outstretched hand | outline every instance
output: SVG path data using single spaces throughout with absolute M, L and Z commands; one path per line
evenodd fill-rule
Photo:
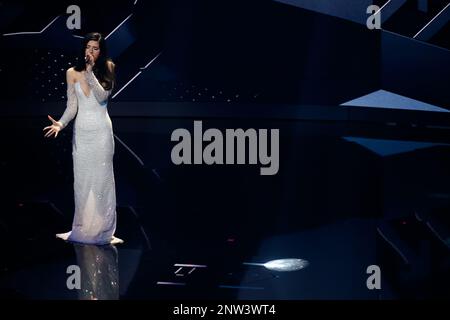
M 62 130 L 62 123 L 53 119 L 49 114 L 48 116 L 49 119 L 52 123 L 52 125 L 48 126 L 43 129 L 43 131 L 47 130 L 49 131 L 45 133 L 44 137 L 51 137 L 54 133 L 54 137 L 56 138 L 60 130 Z

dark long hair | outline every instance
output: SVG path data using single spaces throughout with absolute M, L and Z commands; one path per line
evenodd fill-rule
M 77 71 L 82 71 L 86 69 L 85 56 L 85 50 L 87 45 L 90 40 L 98 41 L 99 45 L 100 53 L 97 59 L 93 68 L 93 72 L 105 90 L 109 90 L 113 89 L 115 82 L 115 74 L 113 69 L 112 73 L 108 67 L 108 61 L 112 62 L 112 59 L 108 58 L 106 44 L 104 37 L 100 33 L 96 32 L 92 32 L 85 35 L 79 57 L 76 64 L 74 69 Z

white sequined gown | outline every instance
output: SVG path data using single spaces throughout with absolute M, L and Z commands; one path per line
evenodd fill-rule
M 114 140 L 112 125 L 107 109 L 108 98 L 111 92 L 103 89 L 92 71 L 85 71 L 84 76 L 90 89 L 89 96 L 84 93 L 79 82 L 67 86 L 67 108 L 59 121 L 65 126 L 76 116 L 73 128 L 72 150 L 74 179 L 74 194 L 75 210 L 72 231 L 56 235 L 57 237 L 70 241 L 89 244 L 122 243 L 119 238 L 114 237 L 116 226 L 116 200 L 114 174 L 113 168 Z

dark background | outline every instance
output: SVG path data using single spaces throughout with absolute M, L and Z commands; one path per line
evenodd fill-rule
M 64 266 L 76 257 L 52 236 L 70 227 L 73 211 L 73 174 L 71 147 L 71 125 L 56 139 L 43 139 L 42 127 L 49 125 L 47 114 L 57 118 L 64 112 L 66 97 L 65 72 L 75 61 L 83 35 L 94 30 L 109 36 L 106 43 L 117 68 L 117 84 L 107 108 L 113 122 L 116 146 L 114 162 L 118 208 L 118 234 L 127 240 L 120 250 L 121 298 L 170 298 L 369 299 L 449 297 L 450 280 L 448 247 L 449 171 L 450 118 L 444 109 L 450 109 L 449 73 L 450 65 L 448 20 L 430 39 L 413 39 L 417 32 L 447 5 L 449 1 L 428 1 L 428 10 L 421 10 L 417 1 L 393 1 L 401 5 L 383 18 L 383 30 L 369 30 L 366 26 L 368 0 L 338 1 L 258 1 L 141 0 L 121 1 L 0 2 L 0 173 L 1 177 L 0 210 L 0 295 L 27 298 L 66 298 Z M 259 176 L 259 166 L 176 166 L 170 161 L 171 133 L 178 128 L 192 129 L 194 120 L 203 120 L 203 128 L 280 128 L 280 172 L 274 176 Z M 340 104 L 379 90 L 384 90 L 443 108 L 440 112 L 388 109 L 389 100 L 372 109 Z M 286 277 L 242 271 L 242 261 L 264 261 L 282 257 L 301 257 L 309 260 L 312 267 Z M 163 290 L 154 284 L 159 280 L 177 280 L 170 268 L 176 262 L 210 264 L 209 274 L 195 278 L 185 290 Z M 380 264 L 385 275 L 382 292 L 367 291 L 365 268 L 371 264 Z M 81 7 L 81 30 L 67 30 L 65 8 L 73 3 Z M 265 291 L 225 291 L 215 284 L 241 284 L 245 274 L 249 282 L 269 289 Z M 36 285 L 43 278 L 49 286 Z M 381 7 L 386 1 L 373 1 Z

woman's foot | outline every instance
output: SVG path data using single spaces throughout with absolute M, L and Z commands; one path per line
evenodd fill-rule
M 64 240 L 67 241 L 71 233 L 71 231 L 68 231 L 70 232 L 56 234 L 56 237 Z
M 111 241 L 110 243 L 114 245 L 116 244 L 120 244 L 124 243 L 124 240 L 121 239 L 114 236 L 113 236 Z
M 71 233 L 71 231 L 69 232 L 56 234 L 56 237 L 66 241 L 68 241 L 69 237 Z M 121 239 L 114 236 L 112 236 L 112 238 L 110 242 L 110 244 L 117 245 L 115 244 L 120 244 L 124 243 L 124 240 Z M 80 243 L 84 243 L 82 242 L 80 241 Z M 94 243 L 90 243 L 88 244 L 92 244 Z

